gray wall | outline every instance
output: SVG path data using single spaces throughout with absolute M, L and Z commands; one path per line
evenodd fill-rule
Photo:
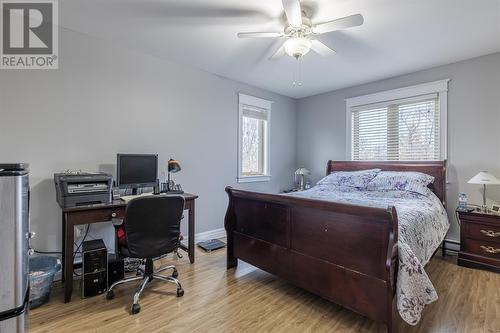
M 479 186 L 466 184 L 467 180 L 481 170 L 489 170 L 500 178 L 500 53 L 494 54 L 389 79 L 331 92 L 298 100 L 297 127 L 297 157 L 298 165 L 312 169 L 314 180 L 324 176 L 327 159 L 343 160 L 349 157 L 346 151 L 346 121 L 345 98 L 351 97 L 443 79 L 450 78 L 448 97 L 448 210 L 453 225 L 447 238 L 457 240 L 459 235 L 453 212 L 456 206 L 458 193 L 462 191 L 468 193 L 470 202 L 480 203 L 482 198 Z M 489 198 L 500 202 L 500 186 L 489 188 Z
M 298 101 L 194 69 L 167 62 L 66 30 L 61 30 L 60 69 L 55 71 L 0 71 L 0 160 L 5 161 L 23 161 L 31 163 L 32 207 L 32 226 L 38 235 L 33 243 L 38 249 L 60 250 L 60 211 L 56 203 L 52 174 L 67 169 L 102 170 L 114 173 L 116 152 L 159 153 L 161 163 L 174 156 L 182 163 L 183 171 L 174 176 L 186 190 L 200 195 L 197 208 L 197 233 L 221 228 L 226 204 L 224 186 L 231 185 L 254 190 L 274 192 L 291 187 L 293 170 L 298 166 L 310 168 L 316 181 L 324 174 L 327 159 L 346 159 L 345 98 L 446 78 L 450 78 L 448 101 L 449 184 L 448 193 L 450 212 L 455 208 L 458 191 L 466 191 L 473 202 L 480 202 L 480 187 L 465 184 L 478 170 L 487 169 L 500 177 L 500 53 L 302 99 Z M 237 154 L 237 92 L 273 100 L 272 121 L 272 181 L 268 183 L 236 184 Z M 93 227 L 91 236 L 112 239 L 108 224 Z M 500 187 L 491 187 L 489 195 L 492 200 L 500 201 Z M 449 238 L 458 239 L 457 227 L 454 222 Z
M 199 195 L 196 216 L 197 222 L 196 233 L 222 228 L 227 201 L 224 186 L 231 185 L 260 191 L 277 191 L 290 187 L 296 164 L 296 100 L 222 78 L 205 72 L 164 61 L 99 41 L 77 33 L 61 30 L 60 69 L 51 71 L 0 71 L 0 160 L 29 162 L 31 166 L 32 204 L 31 218 L 32 228 L 37 234 L 33 245 L 42 250 L 60 250 L 60 210 L 56 203 L 52 174 L 66 169 L 101 170 L 115 172 L 116 152 L 159 153 L 160 172 L 166 169 L 165 162 L 171 157 L 178 159 L 184 169 L 173 177 L 184 186 L 185 190 Z M 272 112 L 271 152 L 272 156 L 272 180 L 267 183 L 236 185 L 237 161 L 237 117 L 239 92 L 245 93 L 274 101 Z M 91 237 L 104 237 L 108 245 L 112 238 L 108 225 L 92 226 Z

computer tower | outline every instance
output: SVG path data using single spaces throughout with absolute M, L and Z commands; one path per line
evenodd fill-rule
M 85 241 L 82 245 L 82 276 L 81 283 L 82 295 L 84 298 L 98 295 L 107 291 L 107 261 L 108 257 L 107 253 L 107 249 L 102 239 L 97 240 Z
M 115 255 L 109 255 L 108 260 L 108 288 L 115 282 L 124 279 L 125 275 L 124 260 Z

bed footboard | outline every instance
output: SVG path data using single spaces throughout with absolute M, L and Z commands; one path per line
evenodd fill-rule
M 225 227 L 227 234 L 227 269 L 235 267 L 240 259 L 268 272 L 276 275 L 322 297 L 387 325 L 389 332 L 396 332 L 393 300 L 396 282 L 397 262 L 397 215 L 394 206 L 384 209 L 359 206 L 280 195 L 267 194 L 236 190 L 227 186 L 226 191 L 229 197 L 229 203 L 225 218 Z

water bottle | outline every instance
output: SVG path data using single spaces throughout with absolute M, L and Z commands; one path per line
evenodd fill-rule
M 461 211 L 466 211 L 467 209 L 467 195 L 463 192 L 461 192 L 458 197 L 458 210 Z

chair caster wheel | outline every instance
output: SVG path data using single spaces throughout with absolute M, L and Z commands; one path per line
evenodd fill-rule
M 106 299 L 109 300 L 113 299 L 115 295 L 114 294 L 113 290 L 108 290 L 110 291 L 107 291 L 106 295 Z
M 182 297 L 184 294 L 184 290 L 182 288 L 178 288 L 177 291 L 177 297 Z
M 173 271 L 171 276 L 174 278 L 177 278 L 178 276 L 179 275 L 177 270 L 175 270 Z
M 141 308 L 139 304 L 133 304 L 132 307 L 131 312 L 132 314 L 136 314 L 139 313 Z

